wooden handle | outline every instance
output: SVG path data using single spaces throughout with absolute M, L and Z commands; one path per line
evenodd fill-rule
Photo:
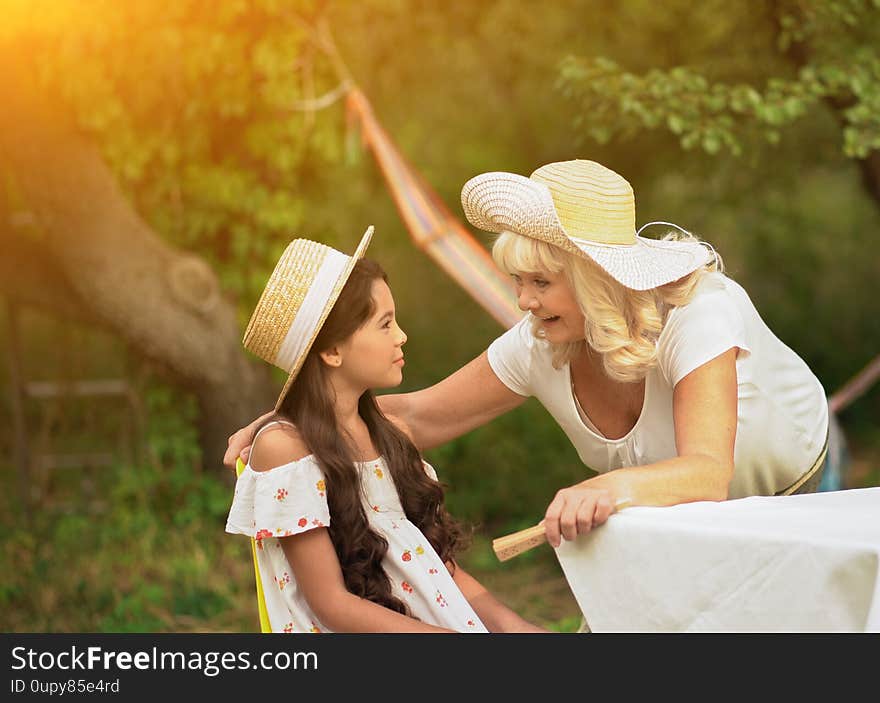
M 493 540 L 493 549 L 499 561 L 506 561 L 546 541 L 546 533 L 544 524 L 540 524 Z M 624 508 L 632 503 L 629 498 L 619 499 L 615 504 L 615 512 Z
M 501 561 L 505 561 L 546 541 L 545 528 L 543 524 L 539 524 L 512 534 L 493 540 L 493 549 L 497 557 Z

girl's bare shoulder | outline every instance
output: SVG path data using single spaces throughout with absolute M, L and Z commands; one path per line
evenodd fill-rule
M 265 471 L 302 459 L 311 453 L 296 427 L 287 423 L 278 423 L 270 426 L 260 432 L 254 443 L 249 459 L 250 468 L 255 471 Z

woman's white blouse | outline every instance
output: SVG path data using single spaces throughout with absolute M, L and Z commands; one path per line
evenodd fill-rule
M 676 456 L 672 398 L 675 385 L 690 372 L 735 346 L 739 349 L 737 360 L 738 416 L 735 449 L 735 471 L 728 497 L 774 494 L 792 485 L 816 460 L 826 441 L 829 418 L 824 388 L 802 359 L 771 332 L 759 315 L 743 287 L 719 272 L 704 277 L 690 304 L 672 310 L 658 341 L 658 363 L 647 375 L 642 413 L 629 434 L 617 439 L 608 439 L 583 422 L 573 398 L 569 363 L 556 370 L 552 367 L 550 343 L 533 337 L 530 314 L 496 340 L 488 348 L 488 361 L 496 376 L 511 390 L 523 396 L 534 396 L 545 406 L 572 442 L 584 464 L 598 472 L 656 462 Z

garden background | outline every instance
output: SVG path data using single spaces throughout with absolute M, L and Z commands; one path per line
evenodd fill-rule
M 574 0 L 537 4 L 523 0 L 306 2 L 274 0 L 0 0 L 0 330 L 5 341 L 0 372 L 0 627 L 3 631 L 112 632 L 258 631 L 248 540 L 223 533 L 234 478 L 220 463 L 228 435 L 270 407 L 283 379 L 241 348 L 241 334 L 269 272 L 291 238 L 310 237 L 350 253 L 368 224 L 377 227 L 370 254 L 386 266 L 408 340 L 404 391 L 432 384 L 482 352 L 502 328 L 412 243 L 376 165 L 345 110 L 344 92 L 356 84 L 401 152 L 459 218 L 461 184 L 477 173 L 499 169 L 527 175 L 540 164 L 573 158 L 592 158 L 623 174 L 635 188 L 638 222 L 673 221 L 713 243 L 772 329 L 809 363 L 831 396 L 880 354 L 878 229 L 880 201 L 880 2 L 869 0 L 684 1 Z M 475 542 L 463 563 L 521 614 L 558 631 L 574 631 L 580 616 L 551 550 L 544 546 L 500 565 L 490 550 L 491 538 L 534 524 L 557 488 L 589 475 L 561 431 L 534 400 L 489 425 L 427 454 L 448 486 L 449 509 L 475 526 Z M 880 387 L 866 382 L 837 413 L 847 443 L 845 488 L 880 485 Z

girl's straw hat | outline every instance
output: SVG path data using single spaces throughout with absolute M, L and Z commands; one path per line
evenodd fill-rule
M 653 240 L 637 236 L 646 225 L 636 232 L 634 195 L 630 184 L 615 172 L 593 161 L 573 160 L 548 164 L 537 169 L 529 177 L 503 172 L 484 173 L 469 180 L 463 187 L 461 198 L 466 217 L 475 226 L 490 232 L 510 231 L 546 242 L 596 263 L 621 284 L 633 290 L 647 290 L 676 280 L 707 264 L 714 257 L 703 243 Z
M 289 377 L 274 407 L 277 411 L 301 368 L 307 355 L 357 262 L 362 258 L 375 230 L 371 225 L 364 234 L 353 256 L 349 257 L 328 246 L 305 239 L 296 239 L 290 243 L 281 257 L 268 281 L 248 324 L 243 341 L 245 348 L 266 361 L 287 372 Z

